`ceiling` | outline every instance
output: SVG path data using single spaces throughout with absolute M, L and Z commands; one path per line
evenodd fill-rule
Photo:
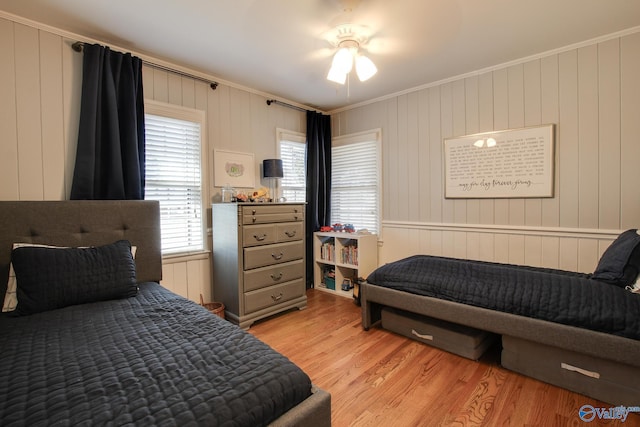
M 217 79 L 246 87 L 326 112 L 549 51 L 640 26 L 640 1 L 632 0 L 282 0 L 0 0 L 0 10 L 143 55 L 160 59 L 207 74 Z M 326 76 L 335 47 L 325 38 L 330 28 L 345 21 L 369 27 L 370 36 L 363 47 L 380 71 L 367 82 L 359 82 L 354 72 L 345 86 L 327 81 Z

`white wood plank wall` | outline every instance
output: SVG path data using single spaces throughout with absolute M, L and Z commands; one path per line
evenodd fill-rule
M 424 253 L 592 272 L 601 254 L 619 231 L 640 226 L 640 65 L 640 32 L 608 38 L 502 67 L 480 72 L 374 102 L 334 112 L 332 116 L 333 136 L 344 135 L 382 127 L 383 179 L 383 219 L 379 260 L 384 263 L 417 253 Z M 555 197 L 526 199 L 443 199 L 442 138 L 481 132 L 556 123 Z
M 382 127 L 383 140 L 383 224 L 380 262 L 388 262 L 404 254 L 427 253 L 590 271 L 617 231 L 640 227 L 640 119 L 640 33 L 632 33 L 445 82 L 332 114 L 333 134 L 338 136 Z M 77 39 L 55 29 L 0 16 L 0 171 L 0 200 L 59 200 L 68 198 L 75 157 L 81 83 L 81 56 L 69 47 Z M 444 137 L 548 123 L 557 124 L 555 197 L 546 199 L 471 200 L 447 200 L 443 198 L 441 145 Z M 257 173 L 260 160 L 275 155 L 275 127 L 305 132 L 305 114 L 278 106 L 267 106 L 264 94 L 222 83 L 215 92 L 202 82 L 144 66 L 144 92 L 148 99 L 204 110 L 207 117 L 206 152 L 206 190 L 210 199 L 218 193 L 212 183 L 211 168 L 214 147 L 255 153 Z M 206 256 L 165 261 L 163 284 L 192 299 L 211 298 L 210 259 Z
M 73 51 L 70 44 L 80 39 L 61 31 L 28 22 L 0 17 L 0 144 L 0 200 L 68 200 L 74 168 L 82 75 L 82 55 Z M 219 188 L 214 188 L 212 174 L 213 149 L 217 148 L 254 153 L 256 161 L 256 176 L 260 177 L 260 166 L 262 159 L 276 156 L 276 127 L 304 133 L 306 126 L 305 113 L 275 105 L 267 106 L 265 95 L 238 87 L 222 84 L 214 91 L 205 83 L 144 65 L 143 80 L 145 98 L 190 108 L 206 111 L 206 139 L 203 146 L 206 201 L 219 196 Z M 206 300 L 213 300 L 211 281 L 211 262 L 209 252 L 196 256 L 166 259 L 163 263 L 163 284 L 177 293 L 197 302 L 201 293 Z M 211 220 L 208 207 L 209 225 Z

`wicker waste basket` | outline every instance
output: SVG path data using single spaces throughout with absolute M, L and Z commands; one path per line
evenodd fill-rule
M 218 302 L 214 302 L 204 303 L 202 294 L 200 294 L 200 299 L 201 305 L 212 313 L 222 318 L 223 319 L 225 319 L 225 307 L 223 303 Z

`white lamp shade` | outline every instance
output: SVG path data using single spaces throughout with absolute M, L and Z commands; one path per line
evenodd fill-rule
M 360 55 L 355 58 L 356 72 L 360 81 L 366 81 L 377 73 L 377 68 L 373 62 L 367 57 L 362 55 Z
M 327 78 L 329 80 L 339 84 L 345 84 L 347 75 L 346 73 L 343 73 L 336 69 L 336 67 L 331 67 L 328 73 Z
M 338 50 L 335 55 L 333 59 L 331 68 L 342 74 L 348 74 L 352 70 L 353 64 L 353 56 L 349 49 L 343 47 Z

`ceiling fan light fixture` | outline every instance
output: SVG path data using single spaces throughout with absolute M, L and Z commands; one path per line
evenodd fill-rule
M 331 69 L 334 69 L 337 73 L 348 74 L 352 70 L 353 64 L 353 56 L 349 48 L 345 47 L 341 47 L 336 53 L 333 59 Z
M 336 41 L 331 43 L 338 49 L 333 58 L 331 68 L 328 73 L 327 79 L 340 84 L 345 84 L 348 75 L 354 67 L 355 62 L 356 73 L 360 81 L 365 81 L 369 79 L 377 73 L 377 68 L 371 59 L 359 53 L 360 44 L 367 41 L 364 34 L 357 34 L 361 30 L 367 27 L 354 26 L 349 24 L 345 24 L 335 28 L 334 30 Z
M 366 81 L 372 77 L 377 73 L 377 68 L 373 62 L 367 57 L 363 55 L 358 55 L 355 60 L 356 72 L 360 81 Z
M 339 70 L 335 67 L 332 66 L 329 71 L 327 77 L 328 80 L 339 84 L 344 85 L 346 81 L 347 73 L 344 73 Z

